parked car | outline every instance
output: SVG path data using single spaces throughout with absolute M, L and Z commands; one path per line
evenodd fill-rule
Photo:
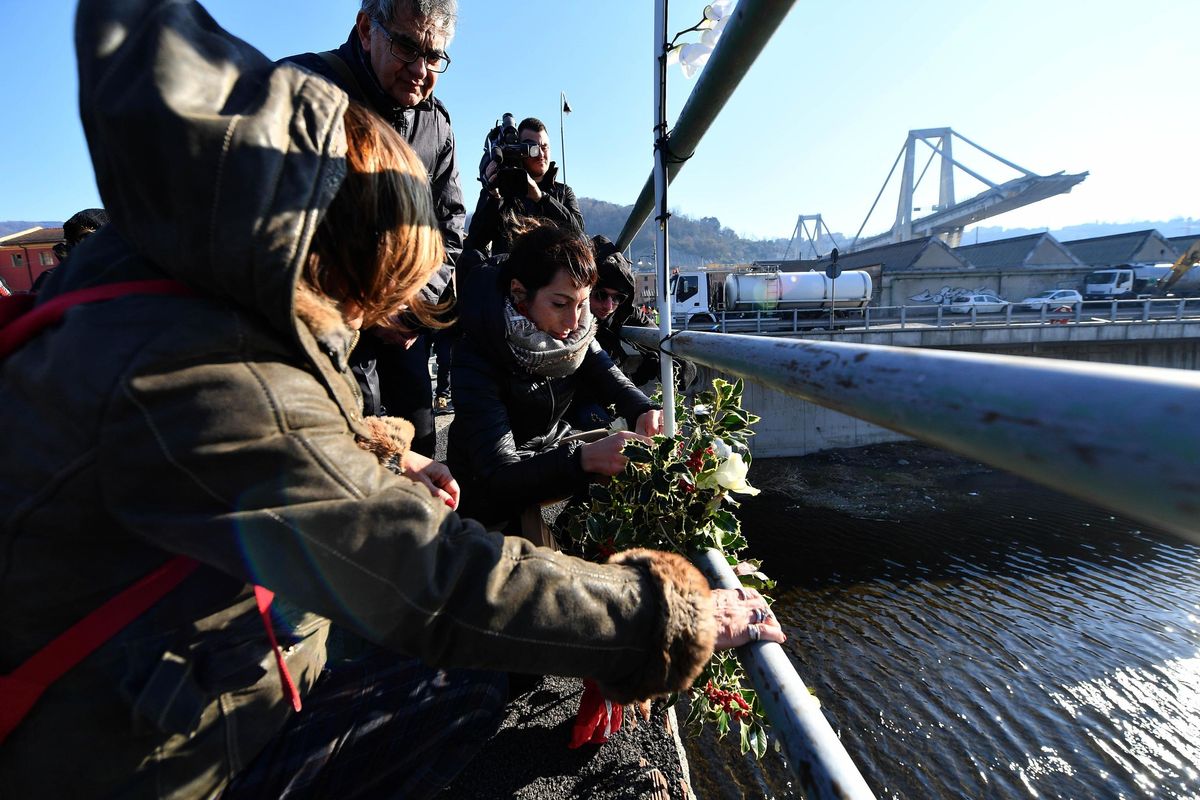
M 1072 289 L 1052 289 L 1022 300 L 1021 304 L 1027 309 L 1038 310 L 1045 306 L 1053 308 L 1064 306 L 1072 307 L 1076 304 L 1081 303 L 1083 299 L 1081 294 L 1077 291 Z
M 948 306 L 948 310 L 953 313 L 969 314 L 973 308 L 978 313 L 1002 312 L 1011 303 L 995 295 L 983 293 L 985 294 L 966 294 L 953 298 Z

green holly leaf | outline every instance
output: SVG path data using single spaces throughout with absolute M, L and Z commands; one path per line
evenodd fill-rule
M 756 758 L 761 760 L 765 755 L 768 749 L 768 736 L 766 731 L 760 723 L 753 726 L 750 736 L 750 744 Z
M 611 506 L 613 503 L 613 495 L 608 488 L 598 483 L 592 483 L 589 487 L 589 495 L 591 499 L 606 506 Z
M 622 453 L 628 458 L 630 462 L 642 464 L 652 463 L 654 459 L 653 455 L 645 445 L 637 441 L 629 440 L 624 446 Z

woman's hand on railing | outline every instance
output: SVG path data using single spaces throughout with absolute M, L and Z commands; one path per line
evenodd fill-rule
M 758 591 L 751 588 L 713 589 L 717 627 L 717 637 L 715 646 L 717 650 L 740 646 L 753 641 L 767 641 L 783 643 L 786 639 L 780 625 L 764 599 Z
M 582 468 L 585 472 L 607 476 L 615 476 L 623 470 L 628 461 L 621 451 L 627 441 L 634 440 L 649 444 L 651 440 L 643 435 L 627 431 L 620 431 L 597 441 L 580 446 Z
M 642 436 L 649 437 L 662 433 L 663 427 L 661 410 L 655 409 L 651 409 L 639 416 L 635 425 L 635 431 Z
M 446 465 L 408 449 L 401 460 L 400 465 L 405 476 L 425 486 L 435 498 L 442 500 L 449 508 L 455 509 L 459 503 L 460 488 Z

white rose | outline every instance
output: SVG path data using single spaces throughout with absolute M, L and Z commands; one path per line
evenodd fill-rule
M 761 492 L 746 481 L 748 467 L 740 453 L 733 453 L 719 466 L 713 477 L 718 485 L 732 492 L 750 495 L 756 495 Z
M 728 459 L 733 453 L 732 448 L 719 438 L 714 438 L 712 442 L 712 447 L 716 458 L 719 463 Z

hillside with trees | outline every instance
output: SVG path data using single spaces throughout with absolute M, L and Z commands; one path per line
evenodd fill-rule
M 788 239 L 758 240 L 741 238 L 729 227 L 723 227 L 717 217 L 695 218 L 673 211 L 670 221 L 670 248 L 672 265 L 681 266 L 700 266 L 707 263 L 747 263 L 757 260 L 780 259 L 787 247 Z M 602 234 L 615 241 L 622 230 L 632 208 L 589 198 L 578 198 L 589 235 Z M 648 219 L 634 238 L 630 251 L 631 260 L 652 260 L 654 251 L 654 222 Z

